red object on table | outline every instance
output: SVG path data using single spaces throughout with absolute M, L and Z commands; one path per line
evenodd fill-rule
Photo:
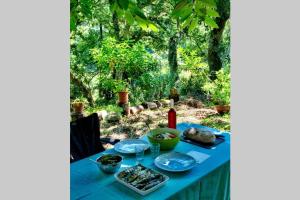
M 171 128 L 176 129 L 176 112 L 174 108 L 174 101 L 172 98 L 170 102 L 170 107 L 171 107 L 169 111 L 168 112 L 168 128 Z

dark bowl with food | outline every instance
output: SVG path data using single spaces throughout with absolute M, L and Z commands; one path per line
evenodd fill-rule
M 120 155 L 114 154 L 105 154 L 98 158 L 97 159 L 97 165 L 99 169 L 106 173 L 114 173 L 119 170 L 120 167 L 123 159 Z

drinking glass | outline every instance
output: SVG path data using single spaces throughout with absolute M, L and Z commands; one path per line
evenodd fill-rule
M 144 149 L 145 151 L 144 147 L 138 146 L 139 145 L 135 146 L 136 158 L 136 159 L 138 163 L 141 162 L 144 158 Z
M 153 158 L 155 158 L 159 155 L 160 151 L 160 144 L 158 143 L 153 143 L 150 148 L 151 150 L 152 159 Z

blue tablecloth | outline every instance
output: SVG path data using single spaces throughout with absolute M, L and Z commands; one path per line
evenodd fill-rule
M 85 159 L 72 163 L 70 167 L 71 175 L 70 173 L 71 180 L 70 181 L 71 199 L 95 200 L 97 199 L 101 200 L 132 199 L 150 199 L 154 200 L 165 199 L 177 200 L 184 199 L 190 200 L 194 199 L 207 200 L 230 200 L 230 133 L 222 132 L 225 137 L 226 141 L 220 144 L 215 149 L 207 149 L 180 141 L 174 150 L 178 152 L 186 153 L 190 151 L 196 151 L 210 155 L 208 159 L 198 165 L 189 171 L 181 173 L 168 173 L 157 168 L 153 163 L 150 153 L 145 153 L 145 157 L 141 164 L 159 171 L 160 171 L 170 177 L 170 179 L 165 185 L 153 192 L 145 196 L 140 195 L 128 188 L 122 185 L 115 180 L 114 176 L 100 172 L 96 165 L 87 159 L 95 159 L 101 155 L 101 153 L 97 154 Z M 133 156 L 126 156 L 123 162 L 120 170 L 136 164 L 135 157 Z M 177 129 L 182 131 L 189 127 L 204 127 L 200 125 L 183 123 L 177 125 Z M 112 148 L 104 152 L 115 152 Z M 205 127 L 214 131 L 218 132 L 217 130 Z M 143 139 L 147 140 L 145 136 Z

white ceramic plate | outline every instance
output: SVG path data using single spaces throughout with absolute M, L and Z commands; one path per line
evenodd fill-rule
M 137 188 L 122 180 L 118 177 L 119 173 L 123 172 L 122 171 L 115 174 L 114 176 L 118 182 L 133 190 L 138 193 L 144 196 L 145 195 L 146 195 L 154 191 L 165 184 L 169 179 L 169 177 L 155 170 L 151 169 L 153 171 L 163 176 L 165 180 L 162 182 L 149 189 L 145 191 L 140 190 Z M 123 171 L 130 169 L 128 168 L 124 170 Z M 137 166 L 133 166 L 133 168 L 135 167 Z
M 157 157 L 154 162 L 157 167 L 164 170 L 172 172 L 181 172 L 189 170 L 193 168 L 197 163 L 195 159 L 192 156 L 185 154 L 177 152 L 173 152 L 169 153 L 163 154 Z
M 147 150 L 150 146 L 148 142 L 144 140 L 138 139 L 128 139 L 121 141 L 117 143 L 116 143 L 114 147 L 115 151 L 126 154 L 131 154 L 136 153 L 135 147 L 137 146 L 143 148 L 145 149 L 143 150 Z

